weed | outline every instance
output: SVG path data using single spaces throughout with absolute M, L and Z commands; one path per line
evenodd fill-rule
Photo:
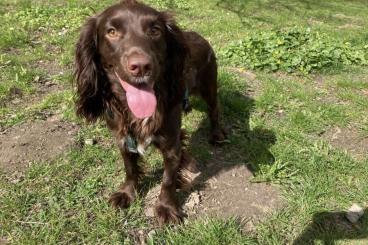
M 273 71 L 301 72 L 305 74 L 325 68 L 336 67 L 343 65 L 368 65 L 368 45 L 362 46 L 353 46 L 348 42 L 342 43 L 332 39 L 318 32 L 313 32 L 310 28 L 302 29 L 296 27 L 291 29 L 274 31 L 258 32 L 243 40 L 224 49 L 221 54 L 224 60 L 238 66 L 245 66 L 252 69 L 261 69 Z

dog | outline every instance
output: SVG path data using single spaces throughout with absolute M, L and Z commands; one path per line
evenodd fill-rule
M 76 45 L 74 78 L 76 85 L 76 114 L 92 124 L 99 119 L 105 120 L 107 126 L 115 138 L 124 162 L 126 177 L 119 190 L 111 195 L 109 202 L 115 207 L 128 208 L 136 198 L 138 181 L 142 173 L 137 161 L 144 154 L 144 150 L 151 144 L 157 147 L 163 155 L 164 172 L 161 189 L 155 211 L 159 223 L 180 222 L 183 217 L 175 194 L 181 168 L 197 172 L 196 162 L 183 146 L 183 132 L 181 128 L 182 112 L 188 109 L 188 95 L 200 95 L 208 105 L 208 113 L 211 125 L 210 142 L 214 144 L 224 141 L 226 136 L 219 122 L 219 110 L 217 94 L 217 65 L 215 53 L 208 42 L 197 33 L 182 31 L 177 25 L 172 15 L 166 12 L 161 12 L 134 0 L 125 0 L 106 9 L 101 13 L 89 18 L 81 29 L 79 40 Z

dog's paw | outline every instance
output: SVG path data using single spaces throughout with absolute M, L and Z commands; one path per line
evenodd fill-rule
M 183 212 L 179 211 L 175 206 L 166 205 L 162 204 L 158 204 L 155 209 L 155 213 L 157 218 L 160 225 L 171 223 L 177 223 L 175 224 L 182 222 L 184 217 L 185 216 Z
M 123 208 L 123 209 L 127 208 L 133 203 L 135 199 L 135 195 L 124 191 L 119 191 L 114 193 L 110 196 L 109 203 L 115 208 Z
M 224 143 L 228 142 L 227 137 L 225 130 L 222 129 L 212 130 L 209 140 L 209 143 L 213 145 L 220 145 Z

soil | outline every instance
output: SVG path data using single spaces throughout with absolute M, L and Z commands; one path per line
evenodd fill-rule
M 24 95 L 25 93 L 19 88 L 14 86 L 9 89 L 9 93 L 4 99 L 0 100 L 0 105 L 3 107 L 7 107 L 13 109 L 15 109 L 24 105 L 29 105 L 37 103 L 41 101 L 45 96 L 54 92 L 61 91 L 65 89 L 65 85 L 61 84 L 53 78 L 56 76 L 63 75 L 67 70 L 57 63 L 56 60 L 38 60 L 38 61 L 29 65 L 29 69 L 42 70 L 46 72 L 45 75 L 39 76 L 35 76 L 32 81 L 28 81 L 30 82 L 34 88 L 34 92 L 25 96 Z M 9 48 L 5 53 L 16 55 L 21 51 L 15 48 Z M 50 46 L 46 48 L 46 49 L 53 53 L 59 53 L 62 52 L 54 46 Z
M 338 27 L 338 28 L 343 29 L 359 29 L 363 28 L 362 26 L 349 23 L 350 24 L 345 24 Z
M 35 84 L 35 92 L 26 96 L 25 97 L 22 90 L 14 86 L 10 88 L 9 93 L 6 99 L 4 99 L 1 103 L 5 107 L 13 109 L 26 105 L 30 105 L 38 103 L 46 96 L 55 92 L 62 91 L 65 89 L 64 86 L 53 80 L 47 77 L 35 77 L 35 79 L 31 82 Z
M 237 217 L 241 219 L 245 225 L 245 229 L 252 229 L 254 224 L 262 218 L 273 211 L 281 207 L 282 203 L 280 198 L 280 194 L 277 188 L 271 185 L 264 183 L 251 183 L 252 173 L 245 165 L 239 165 L 229 170 L 221 173 L 207 180 L 205 187 L 200 193 L 200 203 L 196 208 L 199 215 L 210 215 L 222 218 Z
M 352 128 L 346 128 L 334 127 L 326 131 L 322 136 L 326 140 L 333 146 L 342 150 L 345 150 L 358 160 L 362 160 L 368 156 L 368 136 L 362 136 L 356 129 Z
M 0 245 L 4 245 L 9 243 L 8 242 L 4 236 L 4 238 L 0 237 Z
M 245 93 L 245 95 L 252 97 L 256 97 L 262 89 L 261 88 L 261 81 L 258 80 L 256 74 L 248 70 L 243 69 L 241 68 L 231 67 L 227 67 L 227 69 L 231 72 L 235 72 L 248 86 L 246 91 L 244 91 Z
M 48 161 L 53 159 L 64 152 L 75 143 L 74 138 L 78 130 L 78 126 L 57 120 L 54 116 L 45 121 L 28 122 L 21 125 L 10 128 L 1 134 L 0 135 L 0 169 L 6 173 L 17 171 L 24 171 L 33 161 Z
M 274 186 L 264 183 L 254 183 L 250 182 L 253 175 L 251 171 L 243 164 L 235 165 L 231 168 L 228 168 L 228 163 L 217 160 L 210 162 L 199 176 L 194 180 L 195 184 L 188 192 L 178 190 L 182 205 L 183 210 L 189 218 L 207 217 L 208 216 L 223 219 L 234 217 L 238 219 L 243 226 L 244 231 L 250 231 L 254 229 L 254 225 L 261 220 L 274 211 L 282 207 L 283 203 L 281 200 L 279 190 Z M 160 183 L 149 191 L 145 198 L 145 213 L 147 217 L 154 217 L 154 212 L 153 208 L 157 200 L 160 190 Z M 227 169 L 223 171 L 218 171 L 221 169 Z

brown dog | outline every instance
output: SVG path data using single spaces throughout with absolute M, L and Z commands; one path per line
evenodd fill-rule
M 118 191 L 111 196 L 110 201 L 113 206 L 126 208 L 136 199 L 136 190 L 141 170 L 137 162 L 147 146 L 152 143 L 162 152 L 164 160 L 164 172 L 159 200 L 155 210 L 160 223 L 181 221 L 182 217 L 175 195 L 179 169 L 184 168 L 192 171 L 196 169 L 194 160 L 182 147 L 181 119 L 183 107 L 187 107 L 188 91 L 192 94 L 200 94 L 207 103 L 211 127 L 210 143 L 223 141 L 225 136 L 219 124 L 219 117 L 217 97 L 217 67 L 215 54 L 207 41 L 195 32 L 184 32 L 179 29 L 170 15 L 165 12 L 161 12 L 133 0 L 127 0 L 108 8 L 96 16 L 90 18 L 82 28 L 79 40 L 76 46 L 76 66 L 74 75 L 77 86 L 77 114 L 90 122 L 94 122 L 99 118 L 103 118 L 116 139 L 124 161 L 126 178 Z

